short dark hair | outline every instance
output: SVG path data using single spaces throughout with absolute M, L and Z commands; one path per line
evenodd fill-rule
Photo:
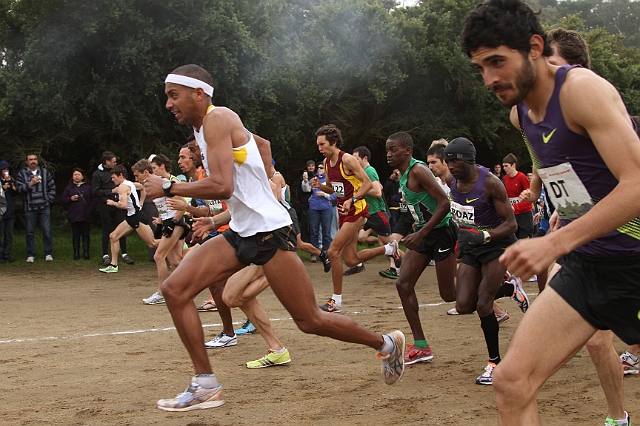
M 366 157 L 369 162 L 371 161 L 371 153 L 369 149 L 367 147 L 363 146 L 359 146 L 353 150 L 353 153 L 358 153 L 358 155 L 362 160 Z
M 181 75 L 194 78 L 210 85 L 213 86 L 213 81 L 211 75 L 203 68 L 195 64 L 189 64 L 178 67 L 171 72 L 172 74 Z
M 83 182 L 86 178 L 86 176 L 83 169 L 79 167 L 76 167 L 72 169 L 69 183 L 72 184 L 73 184 L 73 174 L 77 171 L 81 173 L 83 177 Z
M 461 36 L 463 49 L 467 56 L 471 56 L 472 52 L 483 46 L 491 48 L 497 48 L 503 45 L 519 51 L 524 55 L 529 54 L 531 47 L 530 40 L 533 35 L 540 35 L 544 41 L 543 55 L 551 56 L 552 52 L 547 38 L 537 17 L 538 13 L 534 13 L 528 5 L 521 0 L 489 0 L 480 4 L 467 15 Z
M 126 179 L 128 176 L 126 168 L 125 169 L 124 165 L 118 164 L 111 169 L 111 174 L 115 174 L 116 176 L 121 175 Z
M 429 148 L 427 152 L 427 156 L 434 156 L 442 161 L 444 161 L 444 149 L 446 148 L 446 144 L 438 143 L 433 145 Z
M 518 160 L 517 162 L 517 157 L 512 153 L 508 153 L 503 159 L 503 163 L 513 164 L 517 166 Z
M 573 65 L 577 64 L 590 69 L 590 62 L 589 49 L 587 44 L 583 37 L 578 32 L 559 27 L 550 31 L 547 36 L 550 45 L 555 44 L 557 47 L 558 54 L 566 60 L 569 64 Z
M 341 135 L 341 131 L 333 124 L 322 125 L 315 133 L 315 136 L 318 137 L 324 135 L 328 142 L 332 145 L 336 145 L 337 148 L 340 148 L 343 142 L 342 136 Z
M 389 136 L 388 139 L 389 140 L 397 141 L 399 143 L 403 146 L 408 147 L 412 150 L 414 145 L 413 139 L 409 133 L 405 132 L 398 132 Z
M 105 151 L 102 153 L 102 157 L 101 162 L 103 165 L 106 164 L 106 161 L 109 161 L 116 157 L 116 156 L 113 152 L 109 151 Z
M 158 154 L 153 157 L 153 158 L 151 162 L 156 164 L 158 166 L 164 165 L 165 169 L 168 173 L 171 173 L 172 166 L 171 161 L 166 155 L 162 154 Z

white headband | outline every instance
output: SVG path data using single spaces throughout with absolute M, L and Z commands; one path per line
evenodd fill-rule
M 213 96 L 213 87 L 206 83 L 200 80 L 190 77 L 181 75 L 173 74 L 168 74 L 165 80 L 165 84 L 168 83 L 172 83 L 177 84 L 196 89 L 197 88 L 202 88 L 205 94 L 211 97 Z

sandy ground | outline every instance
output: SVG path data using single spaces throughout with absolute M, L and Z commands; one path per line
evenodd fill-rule
M 385 386 L 379 371 L 379 362 L 370 348 L 302 334 L 269 290 L 259 297 L 268 311 L 277 334 L 291 352 L 293 361 L 286 366 L 248 371 L 243 363 L 262 356 L 267 348 L 259 335 L 240 336 L 238 346 L 209 351 L 214 369 L 224 389 L 226 403 L 219 408 L 182 413 L 167 413 L 155 408 L 155 400 L 174 396 L 185 388 L 193 370 L 164 305 L 144 306 L 141 299 L 153 293 L 156 280 L 152 264 L 122 266 L 118 274 L 103 275 L 94 268 L 72 268 L 52 272 L 45 265 L 0 271 L 0 321 L 0 387 L 1 397 L 0 420 L 1 425 L 232 425 L 280 424 L 285 425 L 354 425 L 387 424 L 492 425 L 498 423 L 493 388 L 475 385 L 475 379 L 486 365 L 487 353 L 477 316 L 446 316 L 451 305 L 439 300 L 433 267 L 426 270 L 418 285 L 422 321 L 435 355 L 434 361 L 407 367 L 403 380 L 394 386 Z M 606 403 L 588 353 L 583 349 L 545 385 L 538 398 L 544 425 L 601 425 L 606 417 Z M 345 279 L 345 314 L 378 332 L 403 329 L 412 343 L 393 281 L 378 276 L 378 270 L 386 266 L 382 261 L 369 263 L 365 272 Z M 512 319 L 501 326 L 501 351 L 503 355 L 522 315 L 513 301 L 504 298 L 501 303 L 509 310 Z M 320 264 L 305 263 L 314 283 L 319 303 L 331 293 L 330 275 L 323 273 Z M 640 377 L 628 377 L 625 381 L 626 408 L 633 416 L 640 416 Z M 201 313 L 206 335 L 209 339 L 221 330 L 217 313 Z M 234 310 L 234 322 L 246 320 L 239 310 Z M 532 293 L 538 292 L 535 282 L 524 285 Z M 617 349 L 622 352 L 624 344 L 616 340 Z M 202 302 L 207 296 L 203 293 L 196 301 Z

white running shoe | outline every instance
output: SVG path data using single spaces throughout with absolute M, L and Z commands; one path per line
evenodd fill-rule
M 175 398 L 169 399 L 162 399 L 157 401 L 157 408 L 167 411 L 177 412 L 218 407 L 224 403 L 222 397 L 221 384 L 211 389 L 205 388 L 198 384 L 194 376 L 189 386 L 185 391 L 179 394 Z
M 205 347 L 208 349 L 221 348 L 233 346 L 237 345 L 237 338 L 235 332 L 233 336 L 228 336 L 223 330 L 220 334 L 210 341 L 205 343 Z
M 620 357 L 624 372 L 625 375 L 630 374 L 637 374 L 640 372 L 639 370 L 640 362 L 637 356 L 634 355 L 627 351 L 625 351 Z
M 162 304 L 166 302 L 163 296 L 158 292 L 153 293 L 150 297 L 143 299 L 143 302 L 148 305 Z
M 53 260 L 53 259 L 52 255 L 46 255 L 45 257 L 45 261 L 48 262 L 52 262 Z

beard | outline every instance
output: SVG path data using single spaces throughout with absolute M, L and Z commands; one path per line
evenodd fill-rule
M 536 79 L 536 75 L 534 66 L 530 59 L 525 58 L 521 67 L 516 74 L 516 92 L 513 97 L 506 99 L 499 98 L 504 107 L 510 108 L 522 102 L 534 84 Z M 499 84 L 492 87 L 493 91 L 509 88 L 513 88 L 513 84 Z

